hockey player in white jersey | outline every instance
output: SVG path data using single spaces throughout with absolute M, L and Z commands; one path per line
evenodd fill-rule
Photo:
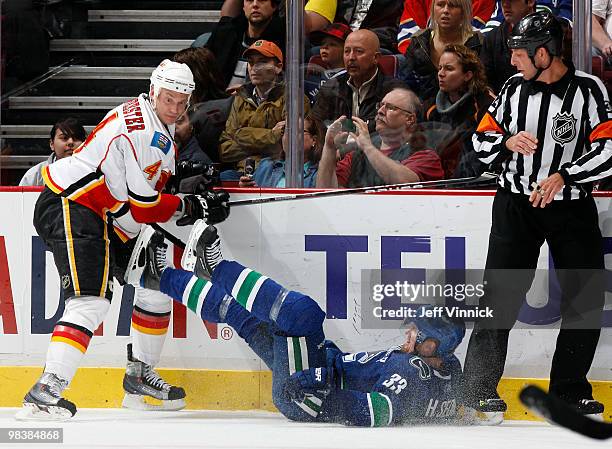
M 142 223 L 164 222 L 177 218 L 179 224 L 189 224 L 202 218 L 212 223 L 222 221 L 229 213 L 227 193 L 222 191 L 181 197 L 160 192 L 174 170 L 176 146 L 173 140 L 175 122 L 186 109 L 195 86 L 192 73 L 187 65 L 165 60 L 152 73 L 150 90 L 110 111 L 72 156 L 45 167 L 42 172 L 45 188 L 38 199 L 34 213 L 34 226 L 52 252 L 59 274 L 65 306 L 65 311 L 53 330 L 42 376 L 25 396 L 23 408 L 16 417 L 23 419 L 68 419 L 76 414 L 76 405 L 62 397 L 62 392 L 70 383 L 96 329 L 104 319 L 111 303 L 113 276 L 121 281 Z M 132 323 L 133 346 L 128 346 L 128 365 L 123 384 L 126 394 L 124 406 L 145 408 L 144 394 L 159 399 L 167 409 L 183 408 L 185 394 L 182 388 L 169 385 L 152 370 L 158 360 L 169 323 L 171 299 L 163 294 L 137 288 Z

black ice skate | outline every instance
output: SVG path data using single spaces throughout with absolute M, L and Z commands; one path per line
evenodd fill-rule
M 16 415 L 16 419 L 21 420 L 33 420 L 62 421 L 72 418 L 77 412 L 75 404 L 61 397 L 61 393 L 67 386 L 68 382 L 58 377 L 52 373 L 43 373 L 37 382 L 25 396 L 22 409 Z
M 581 399 L 574 401 L 565 401 L 573 408 L 579 413 L 583 415 L 587 415 L 592 418 L 599 419 L 603 420 L 604 405 L 600 402 L 596 400 L 592 399 Z
M 154 369 L 149 365 L 134 358 L 132 354 L 132 344 L 127 344 L 128 358 L 127 366 L 123 381 L 123 388 L 126 394 L 121 405 L 126 408 L 140 410 L 180 410 L 184 408 L 186 404 L 184 399 L 186 395 L 182 387 L 173 386 L 164 381 Z
M 128 267 L 125 274 L 125 281 L 130 284 L 158 291 L 162 272 L 167 266 L 167 246 L 164 242 L 163 234 L 148 226 L 140 232 L 140 234 L 133 250 Z
M 467 424 L 484 425 L 498 425 L 502 423 L 504 418 L 504 413 L 507 409 L 507 404 L 502 399 L 498 398 L 481 399 L 464 405 L 464 414 L 463 419 Z
M 196 249 L 197 259 L 194 271 L 196 275 L 200 278 L 208 280 L 212 277 L 212 273 L 223 259 L 221 248 L 221 241 L 214 226 L 210 225 L 205 228 L 197 240 Z

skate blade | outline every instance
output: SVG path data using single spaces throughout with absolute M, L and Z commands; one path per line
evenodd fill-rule
M 458 414 L 460 419 L 463 424 L 471 425 L 490 426 L 494 426 L 499 425 L 503 422 L 504 418 L 504 412 L 482 412 L 470 407 L 463 406 L 463 410 Z
M 22 408 L 15 414 L 15 419 L 21 421 L 64 421 L 69 420 L 73 416 L 70 411 L 62 407 L 54 406 L 41 406 L 31 403 L 24 403 Z
M 147 396 L 126 393 L 122 403 L 122 407 L 134 410 L 151 411 L 177 411 L 185 408 L 186 404 L 185 399 L 169 400 L 161 400 Z
M 144 257 L 143 251 L 145 251 L 148 243 L 155 230 L 150 226 L 146 226 L 141 230 L 131 255 L 124 277 L 126 283 L 136 286 L 141 286 L 141 280 L 146 264 L 144 258 L 141 261 L 141 253 Z
M 190 233 L 189 238 L 182 255 L 181 261 L 181 265 L 183 269 L 190 272 L 194 271 L 197 259 L 196 250 L 196 246 L 199 238 L 202 233 L 207 227 L 206 221 L 199 219 L 194 224 Z
M 591 414 L 583 415 L 595 421 L 604 422 L 605 422 L 604 416 L 603 413 L 600 413 L 596 414 Z

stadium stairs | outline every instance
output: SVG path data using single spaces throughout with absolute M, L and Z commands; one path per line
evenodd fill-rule
M 57 119 L 71 114 L 82 118 L 88 132 L 102 119 L 106 112 L 126 100 L 148 90 L 150 72 L 163 58 L 170 57 L 178 50 L 188 47 L 201 34 L 212 30 L 219 18 L 222 1 L 195 1 L 150 0 L 128 2 L 112 0 L 76 0 L 71 2 L 70 21 L 64 28 L 67 32 L 60 38 L 50 40 L 50 70 L 43 76 L 2 94 L 4 98 L 1 114 L 0 137 L 2 141 L 1 172 L 0 185 L 16 185 L 23 174 L 28 168 L 47 158 L 49 154 L 49 131 Z

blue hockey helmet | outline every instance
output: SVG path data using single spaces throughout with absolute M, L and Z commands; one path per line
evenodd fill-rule
M 465 334 L 465 323 L 461 320 L 449 318 L 443 311 L 437 316 L 427 317 L 423 316 L 423 311 L 433 309 L 432 305 L 426 305 L 417 309 L 417 317 L 413 318 L 406 318 L 405 324 L 413 323 L 417 329 L 416 343 L 421 344 L 428 339 L 433 339 L 437 341 L 438 345 L 436 355 L 440 356 L 444 356 L 452 353 L 461 342 Z

